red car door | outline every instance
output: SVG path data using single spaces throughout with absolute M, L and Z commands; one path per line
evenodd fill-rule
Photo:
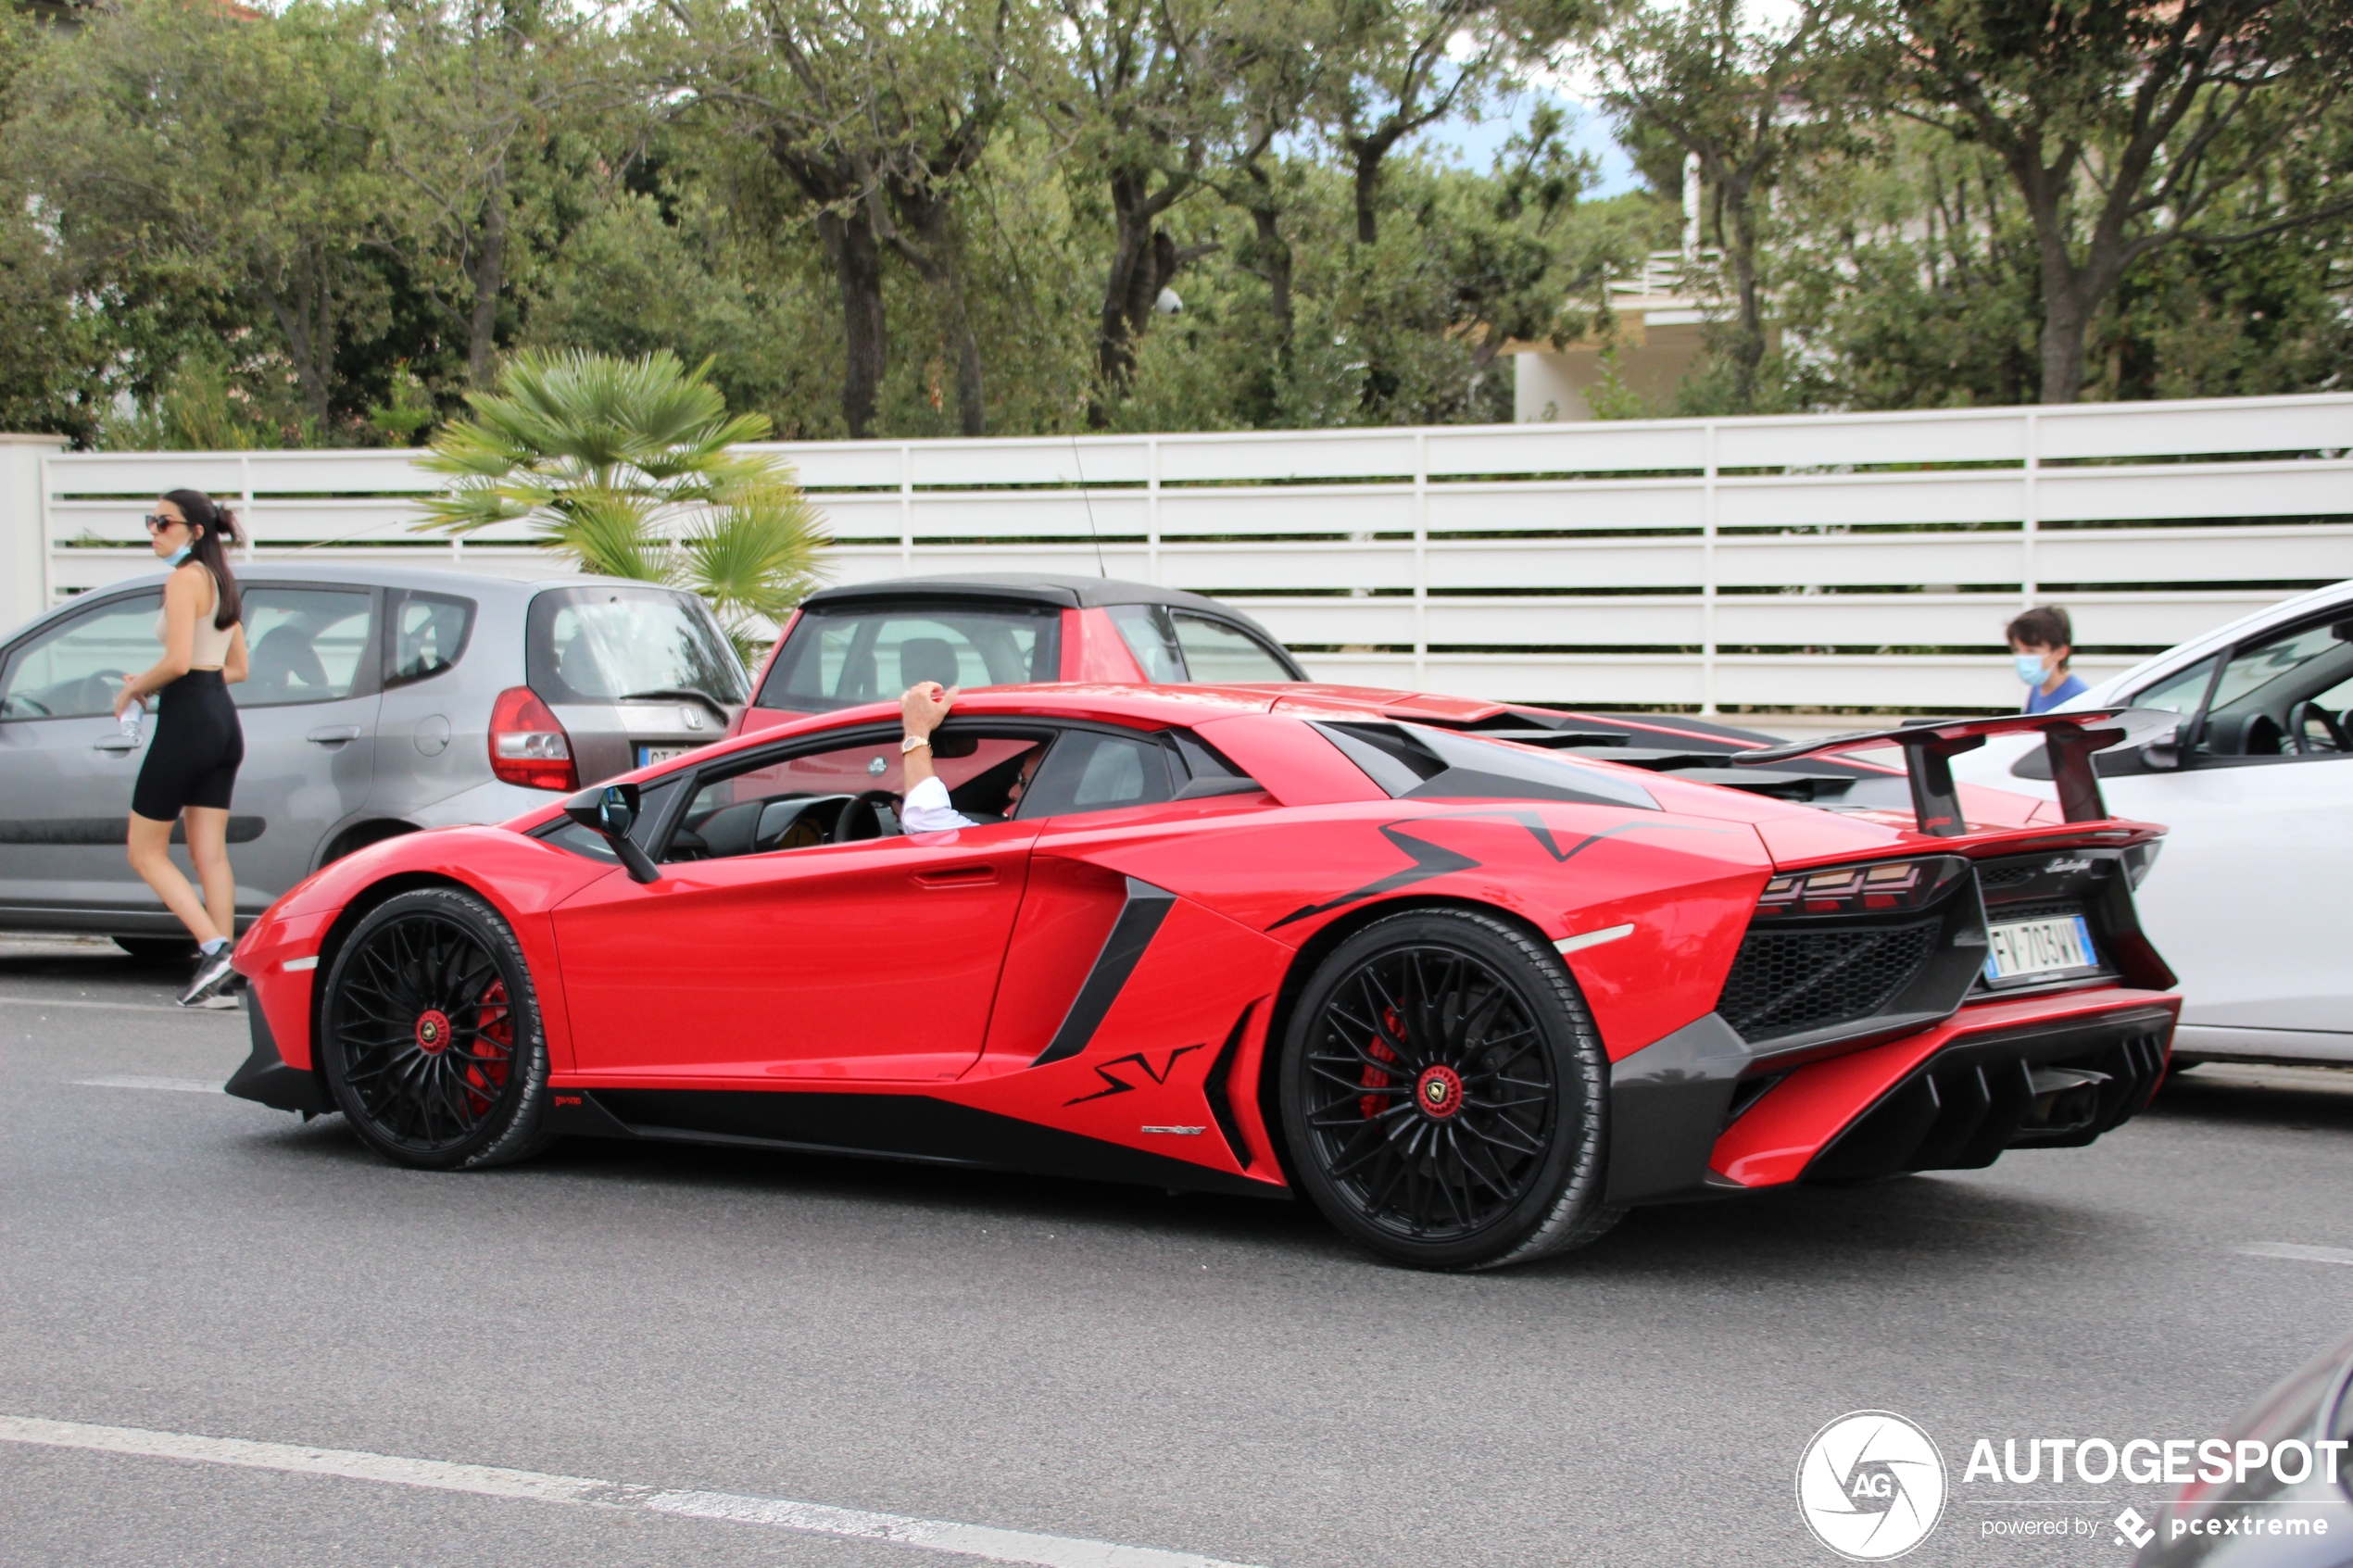
M 589 1083 L 777 1087 L 803 1081 L 952 1080 L 979 1054 L 1038 826 L 1003 821 L 949 833 L 777 847 L 723 841 L 724 822 L 853 786 L 897 787 L 896 739 L 787 759 L 701 787 L 680 829 L 698 822 L 711 842 L 663 861 L 659 880 L 641 886 L 618 871 L 573 896 L 552 913 L 578 1074 Z M 981 771 L 1034 742 L 982 742 L 980 753 L 952 765 L 959 773 Z M 817 836 L 782 833 L 786 845 Z

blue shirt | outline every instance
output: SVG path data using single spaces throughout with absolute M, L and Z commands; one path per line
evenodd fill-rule
M 2070 673 L 2056 689 L 2046 694 L 2039 687 L 2030 688 L 2023 711 L 2029 714 L 2037 714 L 2049 711 L 2088 690 L 2086 683 Z

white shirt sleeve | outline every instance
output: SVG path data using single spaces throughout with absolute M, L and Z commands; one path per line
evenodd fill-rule
M 952 808 L 947 787 L 935 774 L 922 781 L 905 794 L 898 816 L 904 831 L 911 834 L 941 832 L 975 824 Z

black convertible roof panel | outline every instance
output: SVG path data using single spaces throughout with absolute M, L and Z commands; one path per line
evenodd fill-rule
M 1198 610 L 1256 626 L 1249 616 L 1218 600 L 1185 591 L 1114 579 L 1053 574 L 1051 573 L 964 573 L 900 578 L 830 588 L 812 595 L 803 602 L 811 609 L 845 608 L 871 601 L 889 601 L 914 598 L 964 598 L 1020 601 L 1063 608 L 1088 608 L 1129 604 L 1155 604 Z

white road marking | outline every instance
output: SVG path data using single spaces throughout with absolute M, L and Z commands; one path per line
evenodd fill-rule
M 0 993 L 0 1003 L 14 1003 L 32 1007 L 159 1012 L 184 1015 L 208 1010 L 184 1009 L 170 1004 L 147 1004 L 104 1001 L 75 998 L 56 998 L 19 996 Z M 229 1016 L 243 1016 L 241 1012 Z
M 2234 1249 L 2239 1255 L 2254 1257 L 2347 1265 L 2353 1265 L 2353 1249 L 2292 1243 L 2266 1242 L 2240 1247 Z
M 1612 942 L 1630 935 L 1635 928 L 1631 922 L 1617 925 L 1567 937 L 1554 943 L 1555 949 L 1565 955 Z
M 629 1509 L 900 1545 L 984 1560 L 1049 1568 L 1247 1568 L 1195 1554 L 765 1498 L 628 1485 L 586 1478 L 337 1449 L 0 1415 L 0 1441 L 321 1475 L 514 1499 Z
M 104 1075 L 70 1081 L 76 1085 L 211 1094 L 222 1093 L 221 1085 L 205 1081 L 135 1075 Z

